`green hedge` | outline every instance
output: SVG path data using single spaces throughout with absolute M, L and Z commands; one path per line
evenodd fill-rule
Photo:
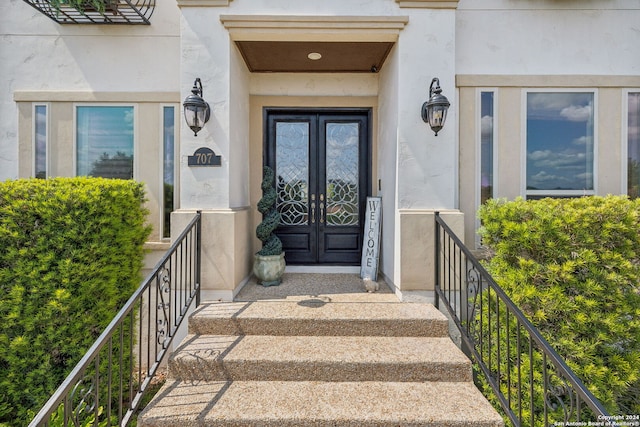
M 139 284 L 144 253 L 143 245 L 151 230 L 145 223 L 147 213 L 143 206 L 144 196 L 143 185 L 132 181 L 91 178 L 58 178 L 46 180 L 35 179 L 0 182 L 0 317 L 2 324 L 0 331 L 0 424 L 15 426 L 25 425 L 59 385 L 128 299 Z
M 482 223 L 481 234 L 483 241 L 495 254 L 486 266 L 496 281 L 534 324 L 597 398 L 614 414 L 639 414 L 640 408 L 640 201 L 616 196 L 568 199 L 547 199 L 536 201 L 517 201 L 491 200 L 478 211 Z M 528 367 L 527 348 L 520 348 L 521 357 Z M 542 401 L 543 391 L 539 390 L 535 399 Z M 512 336 L 511 347 L 515 348 L 515 340 Z M 506 337 L 504 329 L 501 336 Z

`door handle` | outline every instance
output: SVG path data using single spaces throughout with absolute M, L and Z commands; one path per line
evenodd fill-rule
M 325 215 L 325 209 L 324 198 L 324 194 L 320 194 L 320 223 L 324 223 Z
M 311 223 L 314 224 L 315 224 L 316 206 L 316 201 L 315 203 L 316 197 L 315 193 L 314 195 L 313 193 L 311 196 Z

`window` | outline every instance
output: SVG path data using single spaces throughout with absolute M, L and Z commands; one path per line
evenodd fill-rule
M 172 106 L 165 106 L 162 111 L 163 129 L 163 188 L 163 237 L 166 238 L 170 237 L 170 221 L 171 213 L 175 207 L 174 199 L 175 195 L 175 108 Z
M 494 92 L 481 92 L 480 97 L 481 104 L 480 109 L 481 116 L 480 121 L 480 203 L 483 204 L 489 199 L 493 197 L 493 190 L 494 175 L 493 171 L 494 165 L 494 105 Z
M 34 105 L 34 112 L 34 176 L 37 178 L 47 178 L 47 145 L 48 137 L 47 114 L 47 105 Z
M 134 127 L 134 106 L 76 106 L 76 144 L 77 156 L 76 171 L 79 176 L 84 175 L 110 178 L 133 179 Z
M 136 179 L 148 183 L 148 199 L 145 204 L 153 215 L 148 219 L 154 230 L 149 239 L 159 242 L 170 235 L 170 213 L 179 209 L 179 132 L 181 105 L 176 101 L 181 96 L 176 92 L 144 92 L 16 91 L 13 95 L 18 107 L 17 128 L 21 130 L 17 137 L 17 152 L 16 177 L 43 178 L 77 176 L 96 176 L 114 178 Z
M 636 198 L 640 197 L 640 92 L 634 93 L 628 93 L 627 118 L 627 151 L 628 155 L 627 174 L 627 194 L 632 198 Z
M 566 197 L 594 194 L 594 160 L 595 156 L 594 129 L 594 92 L 528 92 L 526 98 L 526 194 L 529 199 L 549 196 Z

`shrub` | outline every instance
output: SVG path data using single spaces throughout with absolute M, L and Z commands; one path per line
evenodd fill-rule
M 143 185 L 132 181 L 91 178 L 57 178 L 48 180 L 19 180 L 0 183 L 0 314 L 3 324 L 0 334 L 0 424 L 24 425 L 45 402 L 100 334 L 138 286 L 144 253 L 143 245 L 151 230 L 145 224 L 146 211 L 142 206 L 144 195 Z
M 576 374 L 612 414 L 640 414 L 640 249 L 640 201 L 617 196 L 569 199 L 519 200 L 510 202 L 491 200 L 478 212 L 483 225 L 480 232 L 484 243 L 496 253 L 486 266 L 496 281 L 563 358 Z M 527 350 L 522 348 L 517 351 L 528 366 Z M 511 340 L 510 347 L 515 347 L 515 339 Z M 542 400 L 541 391 L 535 399 Z M 507 336 L 503 329 L 501 337 Z

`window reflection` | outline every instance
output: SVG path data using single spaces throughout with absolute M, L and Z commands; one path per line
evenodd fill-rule
M 174 163 L 175 155 L 175 109 L 171 106 L 163 107 L 163 217 L 163 237 L 167 238 L 170 237 L 170 224 L 171 212 L 175 210 L 174 202 L 175 186 L 175 167 Z
M 109 178 L 132 179 L 133 175 L 134 127 L 133 123 L 134 109 L 130 106 L 78 106 L 76 112 L 77 126 L 76 130 L 77 146 L 77 175 L 84 175 Z
M 568 195 L 593 194 L 594 186 L 594 93 L 558 92 L 527 93 L 526 143 L 527 147 L 526 170 L 527 195 Z
M 481 166 L 481 175 L 480 179 L 481 187 L 481 204 L 493 197 L 493 165 L 494 135 L 493 131 L 494 113 L 494 92 L 481 92 L 481 149 L 480 158 Z
M 47 178 L 47 172 L 47 109 L 46 105 L 36 105 L 34 111 L 35 115 L 34 128 L 34 164 L 35 168 L 34 175 L 37 178 Z
M 627 194 L 632 198 L 636 198 L 640 197 L 640 93 L 628 93 L 628 100 L 627 135 L 628 152 L 627 185 Z

